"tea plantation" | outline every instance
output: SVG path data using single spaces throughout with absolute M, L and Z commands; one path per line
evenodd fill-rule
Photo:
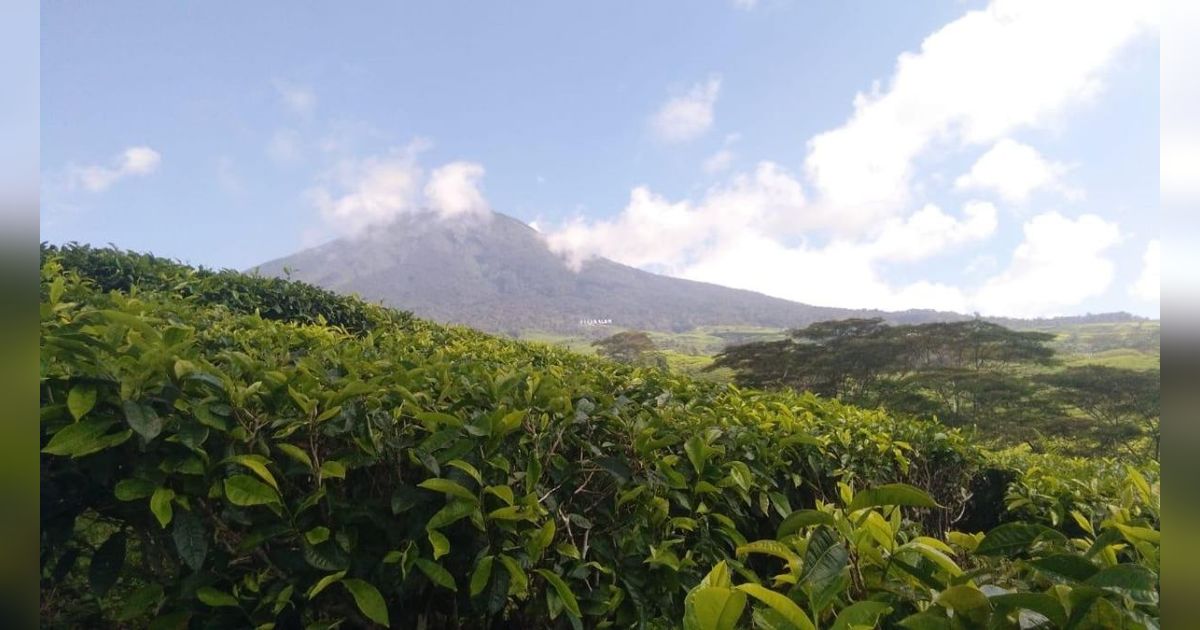
M 833 628 L 1158 628 L 1159 502 L 1157 466 L 984 449 L 935 421 L 895 417 L 808 395 L 761 392 L 696 380 L 660 369 L 628 367 L 544 345 L 503 340 L 464 328 L 445 327 L 298 283 L 190 268 L 146 255 L 68 245 L 42 247 L 40 383 L 42 451 L 42 623 L 44 627 L 257 628 Z

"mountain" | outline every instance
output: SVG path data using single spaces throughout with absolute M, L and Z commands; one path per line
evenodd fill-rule
M 437 321 L 458 323 L 484 330 L 514 335 L 531 330 L 571 334 L 619 327 L 680 333 L 704 325 L 740 325 L 785 328 L 845 317 L 882 317 L 897 324 L 963 319 L 967 315 L 916 309 L 895 313 L 814 306 L 722 286 L 659 275 L 601 258 L 590 259 L 576 272 L 548 247 L 536 230 L 515 218 L 496 213 L 472 220 L 440 221 L 430 214 L 409 215 L 354 238 L 343 238 L 265 263 L 252 270 L 267 276 L 289 277 L 343 293 L 351 293 Z

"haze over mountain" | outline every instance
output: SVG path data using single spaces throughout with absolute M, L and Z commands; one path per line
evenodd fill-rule
M 387 225 L 371 228 L 361 236 L 342 238 L 255 267 L 261 275 L 287 276 L 343 293 L 356 293 L 365 299 L 412 311 L 419 316 L 509 334 L 535 330 L 577 334 L 597 326 L 590 322 L 601 321 L 612 327 L 679 332 L 706 325 L 748 325 L 785 328 L 837 318 L 879 316 L 898 324 L 961 319 L 967 315 L 921 310 L 892 313 L 805 305 L 753 292 L 655 274 L 601 258 L 591 258 L 576 272 L 548 247 L 535 229 L 510 216 L 494 213 L 481 217 L 451 221 L 438 220 L 431 214 L 404 215 Z

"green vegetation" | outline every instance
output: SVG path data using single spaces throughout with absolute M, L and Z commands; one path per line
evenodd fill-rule
M 1158 627 L 1158 464 L 1128 467 L 1106 459 L 1073 459 L 1021 450 L 990 452 L 936 421 L 897 416 L 791 391 L 768 392 L 703 382 L 660 368 L 624 365 L 547 346 L 503 340 L 463 328 L 445 327 L 293 282 L 207 272 L 136 254 L 70 247 L 43 248 L 40 376 L 42 451 L 42 622 L 45 627 L 259 628 L 408 627 L 443 628 L 711 628 L 906 627 L 911 628 Z
M 1025 442 L 1065 449 L 1077 454 L 1111 453 L 1119 447 L 1135 458 L 1157 454 L 1159 370 L 1139 370 L 1084 364 L 1062 369 L 1051 344 L 1062 340 L 1047 332 L 1016 331 L 983 320 L 892 326 L 879 319 L 852 319 L 818 323 L 793 331 L 787 339 L 731 346 L 717 356 L 711 368 L 731 368 L 739 385 L 758 388 L 789 388 L 837 398 L 861 406 L 885 408 L 893 413 L 937 418 L 951 426 L 969 426 L 993 444 L 1008 445 Z
M 623 331 L 592 343 L 599 355 L 618 362 L 633 365 L 643 365 L 667 368 L 665 357 L 660 353 L 647 333 L 639 331 Z

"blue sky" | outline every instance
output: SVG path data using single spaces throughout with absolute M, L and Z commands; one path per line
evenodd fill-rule
M 114 244 L 209 266 L 245 268 L 339 236 L 352 236 L 400 214 L 429 209 L 434 221 L 497 210 L 534 224 L 570 266 L 601 255 L 658 272 L 733 285 L 810 303 L 885 308 L 924 307 L 1030 316 L 1121 310 L 1158 316 L 1158 18 L 1140 2 L 801 2 L 797 0 L 713 0 L 683 2 L 365 3 L 297 8 L 292 3 L 43 3 L 42 8 L 42 240 Z

